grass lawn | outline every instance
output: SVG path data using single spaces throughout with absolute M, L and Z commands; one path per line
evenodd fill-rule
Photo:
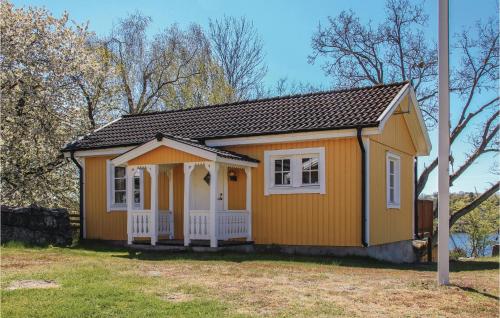
M 383 316 L 395 317 L 450 316 L 499 317 L 499 261 L 493 258 L 451 263 L 451 280 L 454 285 L 447 287 L 437 287 L 435 283 L 435 265 L 399 266 L 358 258 L 304 257 L 263 254 L 137 253 L 95 245 L 80 246 L 73 248 L 26 248 L 14 245 L 1 247 L 1 317 L 179 317 L 316 316 Z M 60 287 L 45 289 L 8 289 L 20 280 L 52 280 Z

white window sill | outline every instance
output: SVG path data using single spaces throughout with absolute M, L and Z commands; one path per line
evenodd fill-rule
M 269 188 L 267 192 L 268 192 L 267 195 L 280 194 L 304 194 L 313 193 L 324 194 L 320 186 L 311 186 L 291 187 L 287 187 L 284 186 L 280 187 L 275 187 Z
M 398 204 L 387 204 L 387 208 L 390 209 L 400 209 L 400 205 Z
M 106 212 L 121 211 L 127 211 L 127 206 L 125 205 L 123 206 L 113 206 L 109 207 L 108 211 Z

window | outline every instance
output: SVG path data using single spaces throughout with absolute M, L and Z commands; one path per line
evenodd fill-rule
M 396 155 L 391 153 L 387 153 L 387 158 L 386 171 L 387 177 L 386 186 L 387 198 L 387 208 L 400 208 L 400 157 Z
M 319 182 L 319 161 L 318 157 L 305 157 L 307 158 L 302 158 L 302 184 L 305 185 L 311 185 L 318 184 Z
M 123 211 L 127 210 L 127 183 L 126 168 L 121 166 L 113 166 L 109 160 L 107 162 L 107 211 Z M 143 182 L 144 178 L 142 169 L 138 169 L 135 174 L 133 181 L 133 201 L 135 209 L 142 209 L 144 200 L 144 191 Z
M 291 183 L 290 159 L 275 159 L 274 162 L 274 167 L 275 171 L 274 176 L 274 184 L 278 186 L 283 185 L 290 185 Z
M 325 193 L 325 176 L 324 153 L 324 148 L 305 148 L 303 149 L 293 149 L 269 151 L 265 151 L 264 155 L 265 159 L 264 165 L 265 171 L 265 195 L 276 194 L 301 193 Z

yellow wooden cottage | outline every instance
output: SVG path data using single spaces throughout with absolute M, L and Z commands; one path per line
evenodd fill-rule
M 186 246 L 206 243 L 213 248 L 230 241 L 248 241 L 261 246 L 358 248 L 362 249 L 410 240 L 414 238 L 415 214 L 414 162 L 417 156 L 428 155 L 432 147 L 410 82 L 392 84 L 264 99 L 178 110 L 124 116 L 67 145 L 62 151 L 79 166 L 81 171 L 81 200 L 82 232 L 86 239 L 125 241 L 129 244 L 143 240 L 153 245 L 176 242 Z

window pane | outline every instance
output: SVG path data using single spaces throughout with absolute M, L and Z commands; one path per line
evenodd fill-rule
M 394 174 L 390 174 L 389 179 L 389 185 L 392 189 L 394 186 Z
M 302 183 L 305 184 L 309 184 L 310 182 L 310 176 L 309 172 L 305 171 L 307 172 L 302 172 Z
M 394 174 L 394 161 L 390 160 L 389 163 L 389 168 L 390 174 Z
M 134 189 L 140 189 L 140 178 L 138 177 L 134 177 Z
M 287 185 L 291 184 L 291 175 L 288 171 L 288 173 L 283 173 L 283 184 Z
M 126 179 L 116 179 L 114 180 L 115 190 L 117 191 L 122 190 L 122 191 L 126 190 Z
M 311 158 L 302 158 L 302 170 L 305 171 L 310 170 L 311 164 Z
M 124 191 L 116 191 L 115 194 L 115 203 L 126 203 L 126 192 Z
M 283 162 L 283 171 L 290 171 L 290 159 L 284 159 L 282 160 Z
M 124 178 L 125 176 L 125 168 L 123 167 L 115 167 L 115 178 Z
M 282 160 L 275 160 L 275 171 L 278 172 L 282 171 Z
M 312 171 L 311 174 L 311 184 L 317 184 L 319 182 L 318 177 L 318 171 Z
M 314 170 L 318 170 L 319 165 L 318 162 L 318 158 L 311 158 L 311 168 L 309 169 Z
M 134 202 L 137 204 L 141 203 L 140 202 L 140 192 L 136 192 L 138 191 L 134 192 Z
M 275 173 L 275 182 L 273 182 L 277 185 L 279 185 L 283 184 L 282 181 L 282 174 L 280 173 Z
M 394 188 L 390 188 L 389 191 L 389 200 L 392 204 L 393 203 L 395 202 L 394 197 Z

